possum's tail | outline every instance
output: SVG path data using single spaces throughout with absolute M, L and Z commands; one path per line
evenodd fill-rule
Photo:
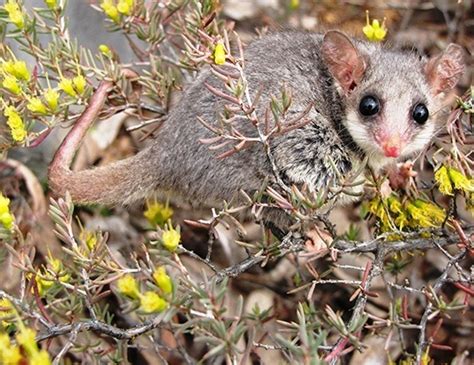
M 57 151 L 50 166 L 48 171 L 49 185 L 55 196 L 63 196 L 69 191 L 74 202 L 81 203 L 100 203 L 108 205 L 127 204 L 144 197 L 153 189 L 155 182 L 152 175 L 154 170 L 149 164 L 152 160 L 150 147 L 134 156 L 111 164 L 107 166 L 77 172 L 69 170 L 72 159 L 90 125 L 94 122 L 103 106 L 109 91 L 113 85 L 108 81 L 103 81 L 90 99 L 89 104 L 66 137 Z
M 135 156 L 111 164 L 106 166 L 80 171 L 73 171 L 63 168 L 49 168 L 49 185 L 55 196 L 63 196 L 69 191 L 74 202 L 83 204 L 98 203 L 111 206 L 131 203 L 147 196 L 154 189 L 155 181 L 152 175 L 152 169 L 147 169 L 143 163 L 145 159 L 144 153 L 149 152 L 146 150 Z

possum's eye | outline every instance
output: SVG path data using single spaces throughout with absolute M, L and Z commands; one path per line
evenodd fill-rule
M 413 110 L 412 116 L 415 121 L 416 122 L 421 125 L 425 123 L 427 120 L 429 116 L 429 112 L 426 106 L 425 105 L 420 103 L 415 106 Z
M 362 98 L 359 105 L 359 110 L 362 115 L 366 116 L 370 116 L 374 115 L 378 113 L 380 109 L 380 103 L 378 99 L 374 96 L 369 95 Z

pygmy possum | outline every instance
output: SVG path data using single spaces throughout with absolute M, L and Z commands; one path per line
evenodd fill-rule
M 252 97 L 259 89 L 261 101 L 281 93 L 282 84 L 291 90 L 293 101 L 287 113 L 288 119 L 306 112 L 307 124 L 271 139 L 270 148 L 273 164 L 269 160 L 267 151 L 258 143 L 221 160 L 199 140 L 215 137 L 214 133 L 197 121 L 198 117 L 217 127 L 224 100 L 206 88 L 205 83 L 217 89 L 223 84 L 207 67 L 187 87 L 150 145 L 134 156 L 103 167 L 74 172 L 69 169 L 73 154 L 90 123 L 91 116 L 97 115 L 104 103 L 93 103 L 93 97 L 105 99 L 110 87 L 99 86 L 85 111 L 58 150 L 49 170 L 49 183 L 56 196 L 69 191 L 74 201 L 79 203 L 128 204 L 157 191 L 197 204 L 209 206 L 239 198 L 241 189 L 251 193 L 261 188 L 264 179 L 275 185 L 275 170 L 285 184 L 306 185 L 308 189 L 316 191 L 337 184 L 338 176 L 346 176 L 360 167 L 363 161 L 375 172 L 395 162 L 409 158 L 426 147 L 439 128 L 439 112 L 445 105 L 446 96 L 456 85 L 464 71 L 463 48 L 452 43 L 440 54 L 427 60 L 414 53 L 386 48 L 382 45 L 354 39 L 338 31 L 327 31 L 325 35 L 292 31 L 270 34 L 252 42 L 245 50 L 245 74 Z M 244 135 L 255 136 L 257 132 L 252 123 L 241 123 L 238 128 Z M 263 119 L 269 103 L 261 102 L 256 106 L 256 116 Z M 279 214 L 271 216 L 268 220 L 279 221 Z

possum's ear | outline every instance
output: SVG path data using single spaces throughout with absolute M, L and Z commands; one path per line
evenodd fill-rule
M 436 95 L 442 92 L 446 92 L 452 90 L 456 85 L 460 79 L 465 69 L 464 56 L 464 51 L 462 47 L 456 44 L 450 44 L 443 53 L 428 60 L 425 66 L 425 74 L 430 85 L 433 94 Z
M 324 35 L 322 46 L 322 55 L 327 65 L 330 72 L 346 92 L 349 92 L 356 87 L 362 78 L 366 68 L 366 63 L 363 56 L 358 51 L 350 39 L 344 34 L 338 31 L 329 31 Z

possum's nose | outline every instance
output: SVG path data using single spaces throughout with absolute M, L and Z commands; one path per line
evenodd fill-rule
M 387 138 L 383 141 L 382 140 L 381 146 L 386 157 L 390 157 L 395 158 L 400 156 L 401 152 L 402 145 L 402 141 L 399 134 L 395 133 Z
M 388 147 L 384 147 L 384 152 L 386 157 L 391 157 L 395 158 L 399 156 L 400 154 L 400 148 L 396 146 L 386 146 Z

